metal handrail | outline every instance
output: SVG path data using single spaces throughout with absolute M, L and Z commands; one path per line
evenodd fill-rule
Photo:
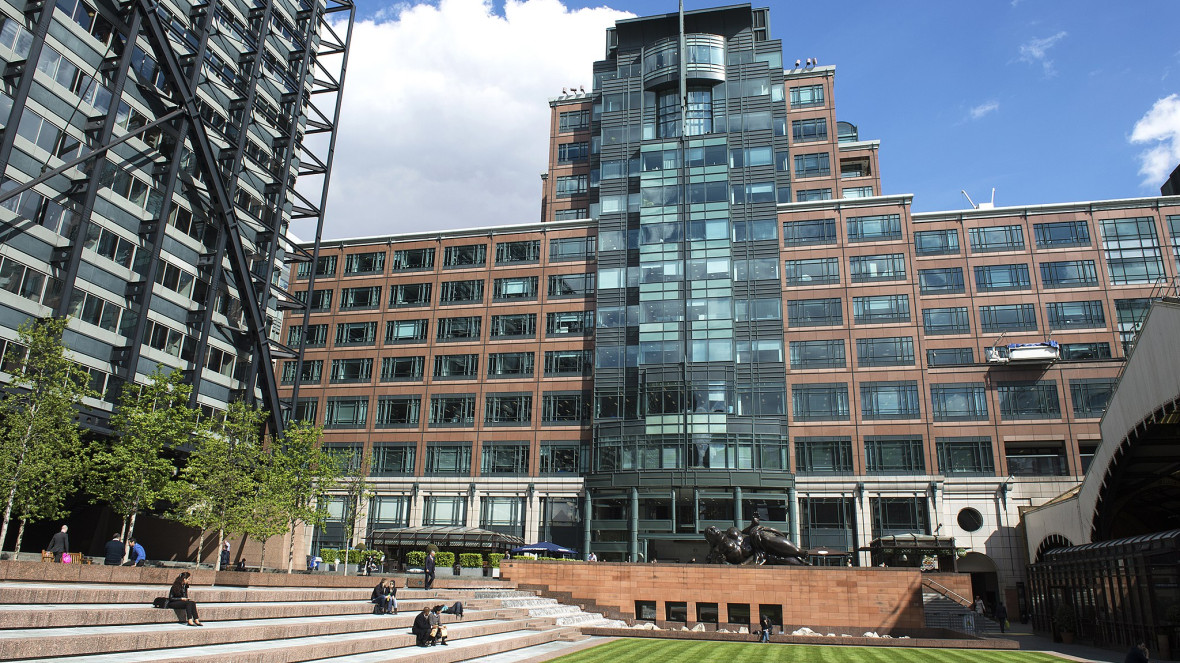
M 929 587 L 945 597 L 955 601 L 966 607 L 970 607 L 973 602 L 969 599 L 927 577 L 922 577 L 922 585 Z

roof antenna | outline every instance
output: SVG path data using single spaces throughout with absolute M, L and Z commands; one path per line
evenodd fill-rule
M 973 201 L 969 195 L 965 190 L 961 190 L 962 195 L 964 195 L 971 206 L 972 209 L 980 209 Z
M 965 196 L 972 208 L 977 210 L 982 209 L 994 209 L 995 205 L 995 187 L 992 187 L 991 200 L 987 202 L 983 202 L 976 204 L 967 193 L 964 189 L 960 192 Z

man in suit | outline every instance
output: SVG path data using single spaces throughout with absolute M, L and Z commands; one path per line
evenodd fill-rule
M 435 553 L 432 549 L 427 555 L 424 566 L 424 589 L 431 589 L 435 578 Z
M 123 543 L 120 539 L 120 533 L 116 532 L 110 541 L 105 544 L 105 555 L 104 564 L 115 566 L 121 565 L 124 557 L 125 547 Z
M 412 628 L 412 632 L 416 637 L 416 644 L 420 647 L 425 647 L 431 644 L 430 607 L 424 606 L 420 614 L 416 615 Z
M 68 526 L 63 525 L 60 531 L 54 534 L 46 550 L 54 554 L 54 561 L 61 562 L 63 553 L 67 552 L 69 548 L 68 533 Z

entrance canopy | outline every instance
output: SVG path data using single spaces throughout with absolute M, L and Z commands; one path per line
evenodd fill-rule
M 928 570 L 955 571 L 956 551 L 954 538 L 934 535 L 905 533 L 883 536 L 873 540 L 867 548 L 861 548 L 871 552 L 873 565 L 916 567 Z
M 529 553 L 542 555 L 546 554 L 553 555 L 576 555 L 577 551 L 549 542 L 539 542 L 532 544 L 518 547 L 511 550 L 512 554 Z
M 376 531 L 371 533 L 368 539 L 369 548 L 386 548 L 423 549 L 432 544 L 438 548 L 453 551 L 490 552 L 506 551 L 525 542 L 522 538 L 497 532 L 472 527 L 411 527 Z

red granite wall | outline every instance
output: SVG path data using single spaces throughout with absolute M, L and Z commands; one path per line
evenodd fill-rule
M 596 563 L 507 560 L 501 563 L 502 577 L 521 588 L 540 589 L 630 619 L 635 619 L 635 601 L 655 601 L 658 621 L 665 621 L 667 602 L 686 602 L 689 625 L 696 621 L 697 603 L 717 603 L 719 622 L 723 625 L 730 621 L 729 604 L 749 605 L 751 621 L 757 621 L 761 605 L 780 605 L 784 627 L 843 627 L 882 631 L 920 628 L 925 625 L 921 591 L 922 573 L 914 569 L 865 567 L 737 567 L 720 565 Z M 970 595 L 970 576 L 963 574 L 926 574 L 945 587 L 966 596 Z

